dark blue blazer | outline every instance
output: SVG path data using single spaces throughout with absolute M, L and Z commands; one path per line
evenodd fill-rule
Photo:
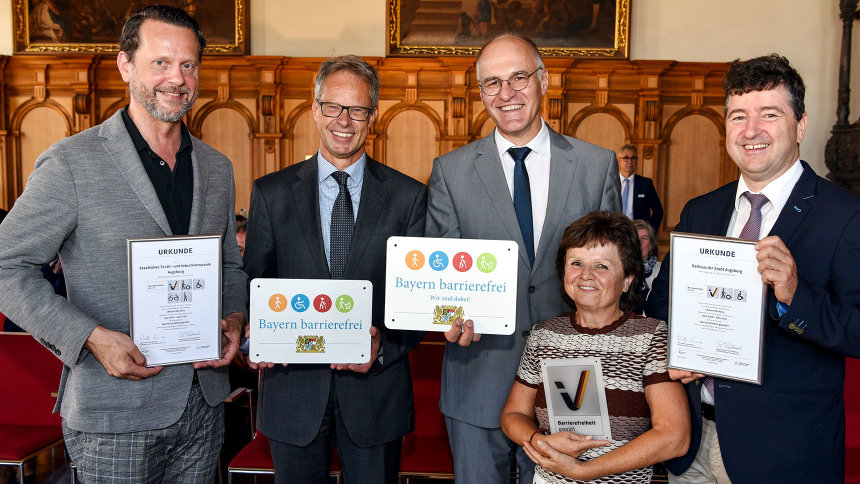
M 423 336 L 421 331 L 391 331 L 383 325 L 387 241 L 390 236 L 423 236 L 426 211 L 426 188 L 423 184 L 368 157 L 353 238 L 344 279 L 370 280 L 373 285 L 372 323 L 382 334 L 383 364 L 376 360 L 367 374 L 331 370 L 328 364 L 278 365 L 262 372 L 258 417 L 258 427 L 267 437 L 293 445 L 305 446 L 311 443 L 319 432 L 328 401 L 333 378 L 342 419 L 351 439 L 361 447 L 380 445 L 400 438 L 412 431 L 414 425 L 412 388 L 408 352 L 418 344 Z M 308 159 L 256 180 L 253 185 L 244 259 L 244 269 L 250 277 L 325 279 L 330 277 L 320 227 L 317 159 L 316 154 Z
M 663 218 L 663 208 L 655 189 L 652 179 L 638 175 L 634 175 L 633 188 L 633 213 L 634 219 L 642 219 L 649 222 L 656 232 L 658 231 Z
M 784 241 L 795 260 L 799 282 L 791 306 L 783 316 L 779 318 L 772 289 L 768 289 L 767 302 L 768 317 L 765 321 L 762 386 L 715 377 L 716 423 L 724 465 L 733 483 L 844 483 L 845 425 L 843 402 L 844 356 L 860 357 L 860 198 L 818 176 L 802 161 L 804 170 L 769 235 L 777 235 Z M 712 235 L 726 235 L 738 182 L 734 182 L 690 201 L 683 209 L 676 231 Z M 692 419 L 691 445 L 686 455 L 667 462 L 667 467 L 676 475 L 686 471 L 699 449 L 702 423 L 699 385 L 691 382 L 687 387 Z M 670 257 L 667 253 L 646 305 L 646 314 L 666 320 L 668 309 Z

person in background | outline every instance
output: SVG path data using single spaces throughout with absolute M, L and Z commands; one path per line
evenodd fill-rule
M 244 256 L 245 248 L 245 243 L 247 228 L 247 219 L 244 215 L 236 214 L 236 238 L 239 249 L 242 256 Z
M 619 173 L 621 178 L 622 212 L 631 219 L 642 219 L 647 221 L 652 227 L 655 232 L 659 230 L 663 217 L 663 208 L 654 186 L 653 180 L 635 173 L 638 166 L 638 150 L 636 146 L 631 144 L 625 144 L 618 152 Z
M 644 303 L 651 289 L 652 281 L 656 278 L 660 271 L 661 263 L 658 259 L 658 244 L 654 228 L 646 221 L 642 219 L 637 219 L 632 222 L 637 231 L 638 237 L 641 247 L 641 251 L 644 268 L 642 294 L 641 301 L 636 310 L 637 314 L 641 314 L 644 307 Z
M 535 484 L 577 482 L 644 484 L 652 482 L 652 464 L 684 454 L 689 444 L 690 428 L 688 409 L 683 386 L 669 378 L 667 363 L 667 326 L 665 322 L 636 315 L 632 310 L 639 302 L 643 278 L 640 246 L 633 223 L 622 214 L 594 212 L 571 224 L 565 231 L 558 250 L 557 265 L 566 296 L 572 300 L 575 310 L 535 325 L 527 340 L 517 375 L 502 414 L 501 422 L 505 435 L 521 445 L 536 464 Z M 549 422 L 547 403 L 553 397 L 545 393 L 541 365 L 546 359 L 599 357 L 604 382 L 612 441 L 600 441 L 567 431 L 548 434 Z

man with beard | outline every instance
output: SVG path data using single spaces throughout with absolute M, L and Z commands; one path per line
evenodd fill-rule
M 206 43 L 195 20 L 183 11 L 172 7 L 151 6 L 131 16 L 123 28 L 117 65 L 132 94 L 129 105 L 100 125 L 58 142 L 40 156 L 24 191 L 0 227 L 0 308 L 64 362 L 57 407 L 62 416 L 65 443 L 83 481 L 90 483 L 160 482 L 213 483 L 223 434 L 223 400 L 228 392 L 227 365 L 235 354 L 247 304 L 247 288 L 235 236 L 234 183 L 230 160 L 191 135 L 181 120 L 198 96 L 198 66 Z M 130 336 L 126 238 L 222 233 L 222 352 L 218 360 L 151 368 Z M 65 270 L 68 299 L 57 296 L 38 270 L 58 254 Z

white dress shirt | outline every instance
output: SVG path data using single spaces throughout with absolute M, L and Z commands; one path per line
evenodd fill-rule
M 790 168 L 776 179 L 767 184 L 760 192 L 754 192 L 750 190 L 743 177 L 739 178 L 735 199 L 735 207 L 726 233 L 728 237 L 738 238 L 749 218 L 751 207 L 749 200 L 742 195 L 747 191 L 758 194 L 763 194 L 769 199 L 761 208 L 762 219 L 759 240 L 767 235 L 771 230 L 785 205 L 790 194 L 803 172 L 803 167 L 797 159 Z M 707 390 L 705 385 L 701 385 L 701 398 L 703 403 L 714 405 L 714 398 Z
M 529 179 L 532 209 L 535 253 L 537 254 L 547 209 L 550 177 L 550 142 L 549 131 L 542 119 L 541 129 L 537 135 L 524 146 L 530 147 L 531 151 L 525 160 L 525 164 Z M 505 177 L 513 201 L 513 177 L 515 162 L 507 150 L 512 147 L 517 147 L 501 135 L 497 128 L 494 135 Z

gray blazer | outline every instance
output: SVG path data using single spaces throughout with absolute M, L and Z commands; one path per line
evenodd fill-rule
M 129 333 L 126 239 L 130 237 L 172 235 L 168 222 L 119 113 L 99 125 L 58 142 L 39 157 L 25 190 L 0 227 L 0 309 L 60 358 L 64 364 L 58 404 L 66 425 L 78 431 L 119 433 L 159 428 L 175 423 L 184 409 L 190 391 L 193 369 L 191 364 L 169 366 L 153 377 L 137 381 L 112 377 L 83 345 L 98 323 L 108 329 Z M 234 312 L 246 314 L 247 286 L 235 237 L 234 184 L 230 160 L 193 137 L 194 188 L 189 233 L 223 233 L 222 304 L 224 315 Z M 229 389 L 226 368 L 198 370 L 203 395 L 211 406 L 223 401 Z M 50 286 L 41 276 L 39 268 L 59 254 L 63 265 L 69 300 L 56 296 Z
M 487 428 L 500 428 L 500 415 L 514 379 L 525 341 L 533 325 L 571 309 L 562 299 L 562 288 L 556 266 L 556 258 L 561 234 L 570 223 L 595 210 L 620 211 L 620 186 L 616 158 L 614 152 L 550 131 L 551 157 L 549 196 L 544 227 L 533 267 L 529 264 L 508 186 L 505 179 L 493 134 L 436 159 L 433 166 L 429 187 L 426 237 L 515 240 L 519 245 L 520 261 L 518 271 L 516 329 L 513 335 L 483 335 L 480 341 L 466 348 L 447 343 L 442 371 L 441 410 L 447 416 L 474 425 Z

